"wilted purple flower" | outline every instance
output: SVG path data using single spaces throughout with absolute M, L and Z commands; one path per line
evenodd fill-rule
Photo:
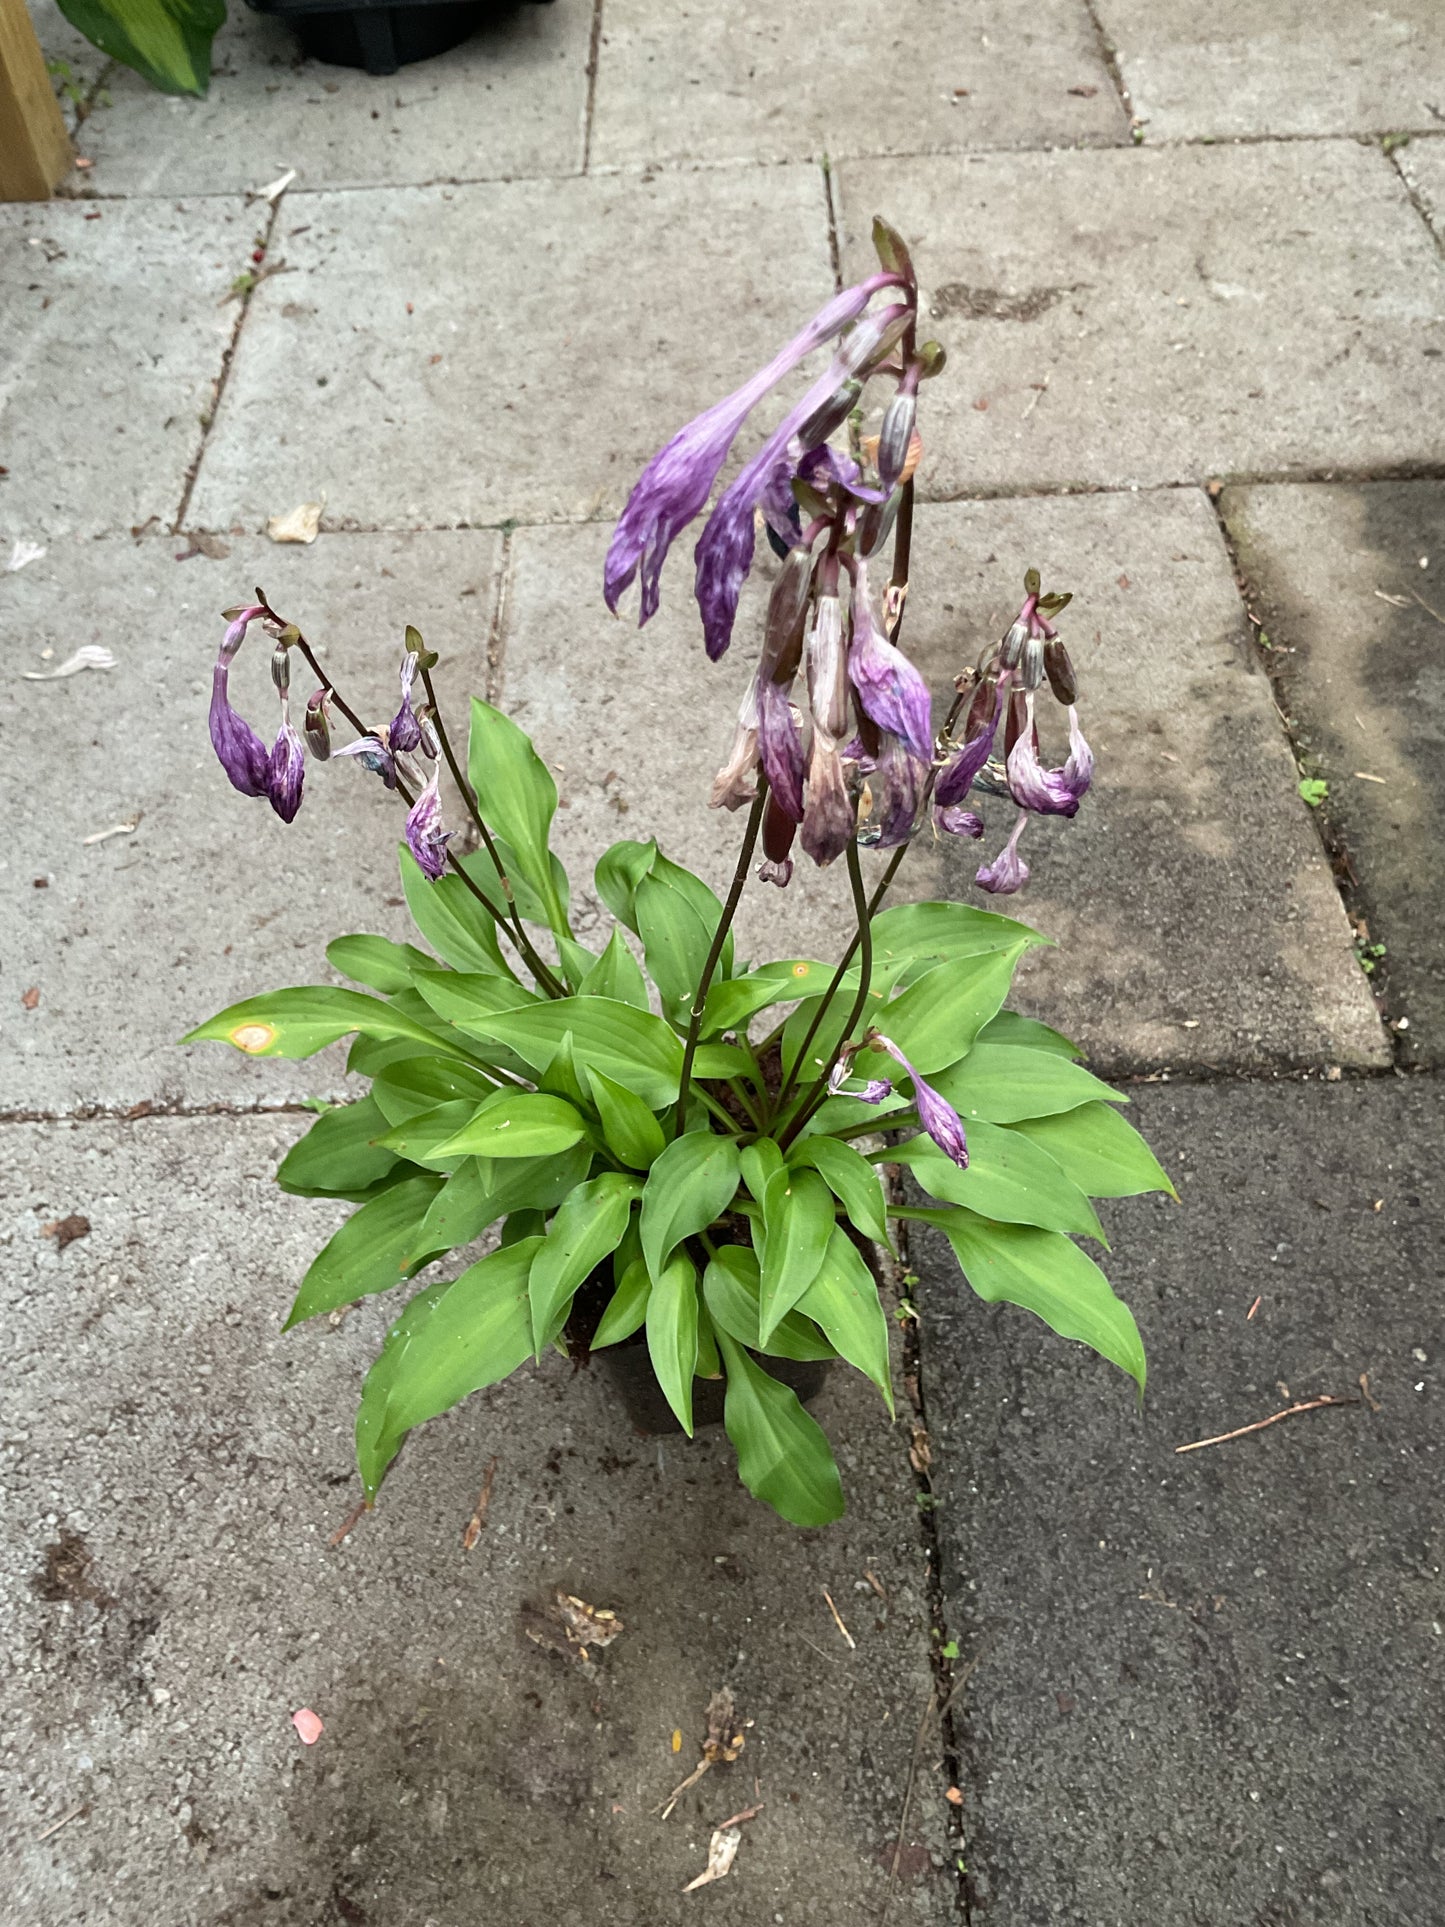
M 851 796 L 843 761 L 837 745 L 821 729 L 815 728 L 809 761 L 807 795 L 802 817 L 801 842 L 805 853 L 821 868 L 835 860 L 845 849 L 856 828 L 856 808 Z
M 943 1152 L 962 1170 L 968 1167 L 969 1159 L 963 1123 L 954 1109 L 914 1068 L 902 1051 L 891 1039 L 876 1030 L 869 1030 L 866 1041 L 891 1055 L 900 1065 L 912 1083 L 915 1105 L 923 1128 Z
M 774 859 L 766 857 L 758 867 L 756 874 L 759 880 L 772 883 L 784 889 L 790 881 L 793 873 L 794 865 L 791 858 Z
M 416 654 L 409 648 L 404 651 L 400 672 L 401 706 L 387 729 L 388 743 L 393 752 L 408 752 L 416 749 L 422 741 L 421 727 L 412 704 L 412 695 L 418 660 Z
M 851 1066 L 853 1052 L 845 1051 L 835 1064 L 829 1076 L 827 1088 L 829 1097 L 843 1095 L 869 1105 L 879 1104 L 892 1093 L 892 1083 L 886 1079 L 867 1080 L 859 1090 L 845 1090 L 852 1075 Z
M 614 531 L 604 569 L 604 596 L 615 614 L 620 598 L 640 570 L 642 591 L 639 624 L 647 623 L 658 607 L 660 570 L 673 539 L 701 512 L 741 425 L 755 404 L 808 355 L 862 313 L 877 289 L 898 284 L 899 276 L 880 273 L 836 295 L 774 359 L 738 389 L 683 427 L 647 465 L 632 492 Z M 809 406 L 797 419 L 804 420 L 854 369 L 845 366 L 820 393 L 810 390 Z M 790 419 L 788 433 L 797 425 Z
M 1027 820 L 1027 812 L 1021 810 L 1008 841 L 991 864 L 986 864 L 977 871 L 975 880 L 979 887 L 993 894 L 1011 894 L 1017 892 L 1027 881 L 1030 874 L 1029 867 L 1018 854 L 1018 844 Z
M 228 665 L 234 658 L 244 640 L 251 622 L 267 614 L 264 605 L 249 605 L 237 609 L 227 627 L 220 650 L 220 660 Z
M 983 819 L 976 813 L 957 805 L 945 807 L 936 807 L 934 813 L 935 826 L 943 833 L 964 836 L 974 839 L 980 838 L 985 833 Z
M 812 716 L 815 726 L 834 743 L 841 741 L 848 726 L 848 688 L 846 656 L 844 651 L 841 607 L 836 593 L 820 594 L 815 604 L 814 621 L 808 635 L 806 649 L 807 679 Z
M 291 722 L 284 695 L 282 723 L 268 760 L 267 775 L 267 793 L 273 810 L 287 824 L 293 821 L 301 805 L 305 770 L 305 757 L 301 738 Z
M 964 743 L 943 766 L 935 788 L 935 803 L 944 808 L 962 803 L 991 755 L 1008 677 L 996 682 L 986 678 L 975 697 L 967 716 Z
M 757 872 L 758 878 L 784 888 L 790 882 L 794 865 L 790 854 L 799 824 L 780 806 L 776 792 L 769 791 L 765 804 L 761 829 L 761 837 L 764 859 Z
M 393 791 L 397 785 L 397 775 L 395 761 L 389 748 L 376 735 L 367 735 L 333 752 L 335 757 L 355 756 L 363 768 L 380 775 L 386 788 Z
M 866 564 L 857 563 L 852 604 L 852 639 L 847 670 L 863 710 L 879 727 L 900 737 L 917 757 L 930 762 L 934 750 L 930 694 L 922 676 L 904 654 L 880 634 L 874 623 L 868 593 Z
M 1093 755 L 1078 722 L 1076 707 L 1071 703 L 1068 707 L 1070 754 L 1063 768 L 1063 777 L 1076 799 L 1081 799 L 1091 786 L 1094 768 Z
M 452 833 L 442 831 L 439 786 L 439 769 L 435 767 L 406 818 L 405 835 L 408 846 L 419 867 L 428 879 L 435 881 L 444 873 L 446 866 L 446 846 Z
M 763 680 L 757 691 L 758 734 L 757 745 L 760 761 L 779 809 L 796 823 L 802 821 L 804 813 L 804 754 L 799 725 L 786 689 L 775 681 Z
M 1030 691 L 1025 700 L 1025 715 L 1020 732 L 1008 754 L 1006 766 L 1010 793 L 1021 808 L 1044 814 L 1075 815 L 1092 776 L 1092 757 L 1071 712 L 1071 743 L 1077 746 L 1066 767 L 1046 768 L 1038 758 L 1034 720 L 1035 695 Z M 1076 792 L 1075 779 L 1081 784 Z
M 756 773 L 759 757 L 759 708 L 756 682 L 751 682 L 746 690 L 739 709 L 733 742 L 727 758 L 716 774 L 709 801 L 711 807 L 734 810 L 756 798 Z
M 915 755 L 906 743 L 889 731 L 882 731 L 869 779 L 873 807 L 860 840 L 878 848 L 889 848 L 908 841 L 914 831 L 931 762 Z
M 210 736 L 218 758 L 234 788 L 245 796 L 256 797 L 267 795 L 269 753 L 260 737 L 230 704 L 228 696 L 228 658 L 223 644 L 222 655 L 213 668 L 213 689 L 209 718 Z

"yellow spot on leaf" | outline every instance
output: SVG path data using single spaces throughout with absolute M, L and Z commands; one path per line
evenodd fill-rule
M 792 974 L 799 979 L 811 975 L 809 966 L 805 963 L 800 962 L 793 967 Z
M 240 1050 L 248 1054 L 262 1054 L 275 1042 L 277 1035 L 276 1027 L 268 1024 L 251 1022 L 239 1026 L 230 1033 L 230 1041 Z

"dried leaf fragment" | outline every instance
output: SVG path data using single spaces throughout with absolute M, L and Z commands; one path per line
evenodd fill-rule
M 730 1688 L 722 1687 L 711 1696 L 707 1710 L 707 1735 L 703 1748 L 703 1755 L 708 1764 L 731 1763 L 737 1759 L 745 1746 L 744 1724 L 737 1719 L 734 1696 Z
M 585 1663 L 590 1659 L 590 1647 L 606 1647 L 626 1629 L 615 1611 L 597 1608 L 558 1586 L 549 1600 L 540 1606 L 525 1602 L 518 1616 L 522 1630 L 534 1643 Z
M 690 1892 L 727 1876 L 731 1870 L 742 1837 L 740 1828 L 733 1826 L 714 1831 L 710 1840 L 707 1867 L 681 1891 Z
M 271 517 L 267 524 L 267 536 L 276 543 L 311 544 L 318 536 L 320 519 L 325 502 L 305 502 L 285 514 Z
M 48 1222 L 41 1227 L 41 1235 L 55 1240 L 58 1250 L 63 1251 L 73 1242 L 91 1234 L 91 1224 L 87 1218 L 79 1214 L 72 1214 L 60 1219 Z

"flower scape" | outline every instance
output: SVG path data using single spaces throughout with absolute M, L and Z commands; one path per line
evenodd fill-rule
M 617 924 L 599 952 L 573 935 L 568 875 L 548 844 L 558 792 L 528 736 L 500 710 L 473 697 L 464 764 L 436 696 L 433 653 L 407 629 L 392 719 L 368 725 L 333 686 L 306 637 L 263 596 L 230 611 L 213 676 L 210 737 L 232 787 L 292 822 L 303 805 L 307 761 L 355 760 L 405 807 L 401 885 L 423 947 L 366 934 L 337 936 L 326 956 L 360 990 L 323 985 L 278 990 L 231 1007 L 190 1033 L 257 1055 L 305 1057 L 346 1036 L 366 1097 L 325 1111 L 278 1167 L 281 1189 L 356 1207 L 306 1271 L 288 1325 L 389 1289 L 453 1253 L 469 1262 L 408 1299 L 365 1380 L 356 1425 L 357 1459 L 369 1503 L 409 1432 L 558 1345 L 575 1356 L 644 1351 L 677 1426 L 692 1433 L 698 1386 L 722 1387 L 723 1420 L 748 1490 L 798 1526 L 825 1525 L 845 1508 L 828 1438 L 804 1404 L 825 1364 L 840 1360 L 868 1376 L 892 1412 L 889 1334 L 876 1263 L 900 1223 L 941 1231 L 978 1298 L 1024 1307 L 1145 1384 L 1144 1354 L 1133 1318 L 1079 1241 L 1104 1239 L 1092 1200 L 1172 1188 L 1148 1148 L 1065 1036 L 1006 1007 L 1017 963 L 1046 938 L 996 910 L 954 901 L 884 905 L 914 840 L 985 837 L 981 797 L 1006 799 L 1011 823 L 974 880 L 988 897 L 1015 894 L 1030 876 L 1020 845 L 1030 817 L 1074 817 L 1095 774 L 1076 708 L 1076 675 L 1057 621 L 1071 600 L 1028 569 L 1016 618 L 955 680 L 945 716 L 900 643 L 910 570 L 921 395 L 945 367 L 939 344 L 917 341 L 918 288 L 906 243 L 877 220 L 878 273 L 839 293 L 762 370 L 678 431 L 646 466 L 617 521 L 602 590 L 615 613 L 637 588 L 640 623 L 657 613 L 669 548 L 701 516 L 693 584 L 708 657 L 727 655 L 749 573 L 771 570 L 761 649 L 709 800 L 744 817 L 737 864 L 724 897 L 650 841 L 620 841 L 598 855 L 593 883 Z M 799 856 L 847 870 L 853 933 L 837 960 L 739 960 L 731 926 L 749 883 L 787 887 Z M 253 628 L 269 638 L 280 719 L 271 748 L 229 702 L 229 667 Z M 832 360 L 712 499 L 751 416 L 803 362 L 826 347 Z M 1050 766 L 1039 735 L 1043 712 L 1060 718 L 1068 752 Z M 289 713 L 293 666 L 315 676 L 299 732 Z M 442 769 L 465 803 L 466 825 L 443 826 Z M 875 434 L 863 432 L 878 391 L 887 392 Z

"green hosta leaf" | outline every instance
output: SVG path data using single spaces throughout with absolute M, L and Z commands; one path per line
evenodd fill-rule
M 474 1107 L 496 1091 L 496 1083 L 477 1069 L 457 1059 L 423 1055 L 404 1058 L 386 1068 L 374 1077 L 372 1095 L 388 1126 L 400 1125 L 410 1118 L 444 1103 L 469 1099 Z
M 645 1261 L 638 1257 L 626 1267 L 593 1337 L 590 1349 L 595 1351 L 620 1342 L 634 1334 L 644 1323 L 652 1286 Z
M 890 1245 L 885 1212 L 885 1201 L 879 1175 L 874 1166 L 849 1144 L 833 1138 L 817 1135 L 804 1138 L 793 1146 L 788 1161 L 794 1167 L 809 1167 L 817 1171 L 844 1208 L 850 1220 L 864 1236 L 886 1246 Z
M 542 1000 L 516 982 L 490 974 L 450 970 L 420 972 L 413 987 L 436 1016 L 472 1035 L 486 1035 L 475 1029 L 476 1020 L 486 1020 L 503 1011 L 527 1007 Z
M 583 1281 L 618 1245 L 627 1226 L 631 1205 L 642 1189 L 637 1180 L 617 1173 L 606 1173 L 580 1186 L 559 1206 L 533 1261 L 529 1289 L 535 1350 L 538 1360 L 559 1312 L 564 1310 Z
M 942 963 L 927 971 L 872 1019 L 926 1078 L 957 1061 L 970 1050 L 980 1029 L 999 1009 L 1007 995 L 1021 950 L 1016 947 Z M 892 1061 L 880 1052 L 864 1052 L 854 1064 L 858 1076 L 865 1077 L 887 1076 Z
M 693 1435 L 693 1384 L 698 1361 L 698 1299 L 695 1267 L 684 1253 L 678 1252 L 653 1278 L 646 1305 L 645 1320 L 648 1349 L 656 1378 L 686 1435 Z
M 1018 1045 L 1050 1052 L 1074 1060 L 1082 1058 L 1085 1054 L 1077 1045 L 1049 1026 L 1008 1009 L 1000 1010 L 978 1033 L 976 1043 Z
M 756 1079 L 756 1063 L 748 1052 L 740 1046 L 721 1043 L 699 1043 L 694 1051 L 693 1076 L 700 1079 L 723 1080 L 735 1078 Z
M 919 1184 L 936 1198 L 967 1207 L 989 1218 L 1105 1240 L 1099 1221 L 1086 1195 L 1046 1152 L 1012 1130 L 975 1120 L 966 1126 L 970 1165 L 963 1170 L 939 1152 L 932 1139 L 921 1135 L 881 1155 L 911 1167 Z
M 398 943 L 376 935 L 350 935 L 335 939 L 327 946 L 326 957 L 334 968 L 354 980 L 385 994 L 409 988 L 415 972 L 435 970 L 435 961 L 410 943 Z
M 842 1227 L 836 1227 L 830 1238 L 820 1271 L 798 1301 L 797 1311 L 815 1323 L 840 1355 L 870 1378 L 879 1389 L 892 1415 L 894 1407 L 889 1370 L 888 1324 L 874 1275 L 860 1251 Z
M 546 1067 L 537 1073 L 536 1081 L 540 1089 L 562 1097 L 584 1113 L 591 1104 L 590 1086 L 584 1087 L 583 1073 L 579 1072 L 571 1032 L 563 1034 L 559 1047 Z
M 699 1302 L 698 1311 L 696 1377 L 715 1380 L 722 1378 L 722 1367 L 714 1327 L 705 1304 Z
M 1053 943 L 1021 922 L 955 901 L 897 904 L 871 921 L 875 959 L 909 961 L 931 957 L 943 961 L 999 950 L 1021 949 Z
M 650 1008 L 646 983 L 641 970 L 620 931 L 614 928 L 601 956 L 579 985 L 579 994 L 623 1002 L 645 1012 Z
M 792 1310 L 821 1267 L 835 1223 L 835 1209 L 832 1194 L 823 1179 L 813 1170 L 784 1168 L 767 1181 L 763 1202 L 764 1245 L 761 1256 L 760 1335 L 766 1341 L 781 1318 Z
M 634 899 L 634 911 L 643 945 L 648 974 L 659 989 L 664 1014 L 677 1026 L 685 1029 L 716 924 L 710 925 L 693 902 L 666 879 L 651 872 L 639 880 Z
M 835 966 L 813 961 L 795 960 L 766 964 L 740 977 L 712 984 L 705 1005 L 702 1035 L 743 1027 L 754 1014 L 771 1005 L 814 997 L 829 987 Z
M 359 1207 L 313 1259 L 286 1321 L 285 1329 L 361 1297 L 389 1289 L 413 1274 L 438 1251 L 425 1242 L 423 1229 L 428 1210 L 443 1181 L 439 1176 L 421 1173 L 398 1182 Z
M 547 923 L 556 931 L 566 931 L 565 910 L 553 876 L 548 838 L 557 803 L 555 782 L 524 731 L 501 711 L 474 697 L 471 704 L 471 727 L 468 750 L 468 775 L 487 823 L 509 847 L 517 873 L 539 894 Z
M 434 1035 L 385 1001 L 351 990 L 319 986 L 306 986 L 279 990 L 232 1005 L 187 1034 L 181 1041 L 186 1043 L 209 1040 L 226 1041 L 250 1056 L 305 1058 L 353 1031 L 380 1039 L 408 1039 L 434 1049 L 439 1047 Z
M 427 879 L 403 843 L 399 858 L 403 889 L 411 916 L 422 936 L 445 962 L 460 971 L 488 973 L 517 981 L 500 950 L 495 921 L 458 875 L 447 873 L 433 883 Z M 499 910 L 505 907 L 498 898 L 492 898 Z
M 452 1139 L 436 1147 L 439 1155 L 446 1157 L 532 1158 L 556 1154 L 579 1142 L 587 1132 L 583 1118 L 571 1104 L 556 1096 L 507 1088 L 496 1092 L 485 1101 Z
M 763 1201 L 767 1182 L 784 1167 L 784 1156 L 778 1144 L 770 1138 L 759 1138 L 745 1148 L 740 1155 L 740 1168 L 743 1181 L 752 1197 L 761 1205 Z
M 499 836 L 494 838 L 511 891 L 511 901 L 524 920 L 541 924 L 548 924 L 547 901 L 529 879 L 515 852 L 505 838 Z M 484 846 L 460 859 L 463 869 L 505 913 L 508 891 L 490 854 Z M 552 891 L 565 910 L 569 903 L 570 888 L 565 869 L 555 854 L 548 852 Z
M 961 1063 L 945 1070 L 930 1080 L 969 1126 L 975 1118 L 1003 1125 L 1067 1111 L 1101 1099 L 1125 1104 L 1129 1099 L 1100 1081 L 1081 1066 L 1053 1053 L 1020 1046 L 978 1043 Z
M 737 1453 L 740 1478 L 749 1491 L 789 1522 L 804 1527 L 822 1526 L 842 1516 L 845 1507 L 840 1479 L 826 1436 L 804 1409 L 794 1392 L 774 1379 L 729 1335 L 720 1331 L 718 1340 L 726 1372 L 725 1427 Z
M 677 1097 L 683 1050 L 682 1042 L 661 1018 L 627 1004 L 601 998 L 581 997 L 539 1003 L 470 1021 L 469 1032 L 506 1045 L 537 1071 L 547 1068 L 567 1031 L 572 1033 L 575 1061 L 588 1070 L 597 1069 L 632 1091 L 652 1109 L 661 1109 Z
M 636 934 L 635 895 L 638 884 L 649 871 L 658 852 L 655 841 L 640 842 L 625 840 L 612 845 L 596 863 L 593 880 L 599 895 L 619 922 Z
M 562 935 L 557 940 L 560 965 L 569 990 L 575 994 L 580 991 L 581 987 L 600 960 L 598 955 L 572 938 Z
M 996 1224 L 964 1208 L 927 1213 L 927 1220 L 944 1231 L 972 1290 L 987 1302 L 1008 1302 L 1034 1312 L 1059 1335 L 1085 1343 L 1134 1378 L 1142 1394 L 1146 1378 L 1143 1348 L 1132 1313 L 1114 1294 L 1104 1274 L 1076 1245 L 1059 1233 L 1015 1225 Z
M 106 55 L 134 69 L 162 93 L 205 96 L 210 80 L 212 39 L 227 17 L 224 0 L 60 0 L 60 10 L 74 27 Z
M 349 1048 L 346 1067 L 348 1072 L 367 1077 L 373 1077 L 392 1064 L 434 1049 L 434 1045 L 422 1046 L 414 1040 L 405 1038 L 377 1039 L 357 1035 Z
M 499 1218 L 528 1206 L 545 1211 L 557 1206 L 588 1174 L 592 1150 L 584 1141 L 554 1156 L 523 1159 L 467 1159 L 453 1172 L 431 1206 L 423 1230 L 423 1241 L 439 1251 L 466 1245 L 486 1231 Z
M 356 1428 L 358 1462 L 367 1496 L 371 1497 L 409 1429 L 449 1409 L 473 1392 L 504 1379 L 532 1354 L 527 1278 L 540 1239 L 528 1238 L 495 1252 L 468 1268 L 452 1283 L 420 1293 L 393 1328 L 365 1383 Z
M 587 1074 L 606 1145 L 621 1162 L 635 1169 L 647 1171 L 663 1150 L 666 1141 L 657 1119 L 639 1097 L 599 1071 L 591 1070 Z
M 794 1311 L 779 1321 L 765 1345 L 759 1335 L 759 1265 L 755 1252 L 743 1246 L 721 1246 L 707 1268 L 703 1282 L 704 1301 L 715 1326 L 751 1349 L 794 1360 L 820 1360 L 835 1357 L 835 1350 L 805 1317 Z
M 277 1184 L 291 1195 L 362 1199 L 373 1187 L 385 1182 L 398 1163 L 392 1152 L 377 1148 L 374 1141 L 387 1129 L 387 1122 L 372 1097 L 324 1112 L 284 1157 L 277 1171 Z
M 692 908 L 705 928 L 709 945 L 722 914 L 722 904 L 710 887 L 692 872 L 668 858 L 658 850 L 645 876 L 649 882 L 669 891 Z M 730 930 L 724 942 L 719 961 L 719 973 L 724 978 L 731 976 L 734 959 L 734 938 Z M 643 934 L 641 912 L 642 885 L 639 879 L 635 907 L 639 920 L 639 935 Z
M 1088 1103 L 1066 1112 L 1024 1120 L 1012 1127 L 1014 1134 L 1021 1135 L 1048 1154 L 1080 1188 L 1093 1197 L 1127 1197 L 1157 1190 L 1178 1197 L 1171 1182 L 1138 1131 L 1107 1103 Z
M 650 1168 L 643 1195 L 640 1226 L 642 1251 L 655 1283 L 672 1251 L 686 1238 L 708 1227 L 731 1204 L 739 1179 L 739 1155 L 735 1140 L 703 1130 L 686 1134 L 670 1143 Z
M 413 1114 L 388 1130 L 380 1140 L 385 1147 L 414 1164 L 445 1174 L 454 1171 L 463 1160 L 462 1156 L 443 1149 L 470 1120 L 477 1109 L 476 1100 L 468 1098 L 445 1103 Z

